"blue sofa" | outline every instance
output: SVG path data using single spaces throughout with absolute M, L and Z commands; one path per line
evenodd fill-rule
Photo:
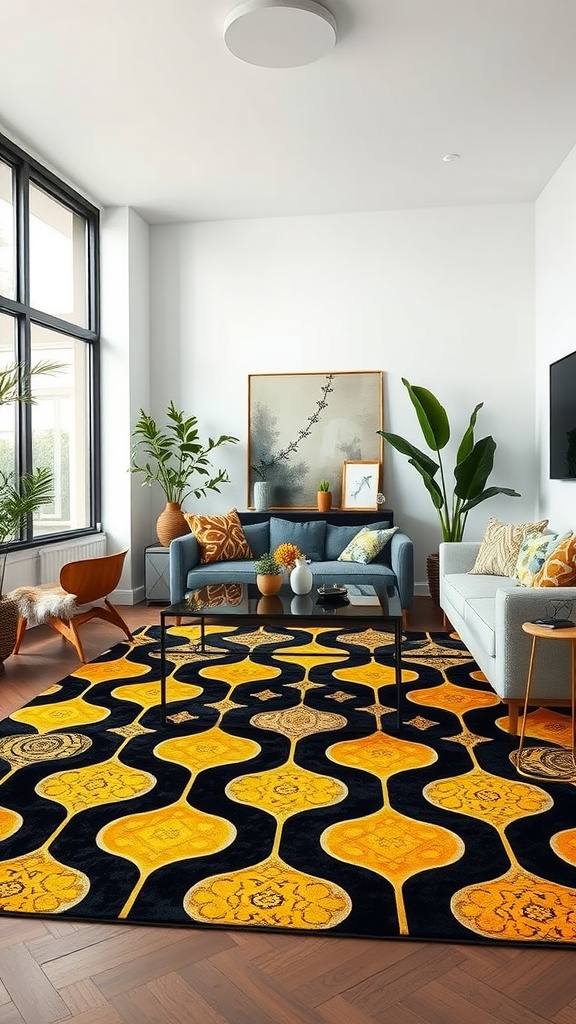
M 282 542 L 294 542 L 310 561 L 310 568 L 318 581 L 356 584 L 397 585 L 404 613 L 412 607 L 414 590 L 413 545 L 410 538 L 398 530 L 372 563 L 338 561 L 339 555 L 362 527 L 385 528 L 393 526 L 393 514 L 389 512 L 334 512 L 323 514 L 306 511 L 280 511 L 238 512 L 249 545 L 255 558 L 267 551 L 272 551 Z M 179 602 L 190 591 L 211 583 L 255 583 L 256 575 L 252 559 L 201 564 L 198 543 L 191 532 L 172 541 L 170 547 L 170 599 L 172 604 Z

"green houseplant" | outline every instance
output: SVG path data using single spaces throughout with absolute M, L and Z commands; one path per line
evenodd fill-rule
M 319 481 L 317 491 L 317 506 L 319 511 L 324 512 L 330 511 L 332 504 L 332 495 L 330 491 L 330 482 L 324 479 Z
M 265 596 L 275 595 L 279 590 L 283 581 L 282 570 L 282 566 L 276 559 L 273 553 L 267 551 L 257 558 L 254 563 L 254 568 L 257 575 L 256 580 L 259 591 Z
M 475 442 L 474 433 L 478 413 L 484 403 L 476 404 L 458 447 L 451 480 L 444 466 L 441 453 L 447 447 L 451 434 L 448 414 L 436 396 L 422 386 L 412 386 L 406 379 L 402 378 L 417 416 L 426 446 L 436 455 L 437 461 L 401 436 L 387 431 L 377 431 L 389 444 L 406 457 L 422 478 L 439 518 L 442 541 L 462 541 L 469 512 L 480 503 L 496 495 L 520 496 L 518 492 L 510 488 L 486 485 L 493 469 L 496 441 L 489 435 Z M 428 557 L 437 560 L 437 554 Z
M 4 583 L 9 543 L 18 538 L 27 518 L 53 498 L 53 481 L 51 472 L 45 468 L 39 468 L 30 473 L 21 475 L 17 482 L 13 473 L 0 472 L 0 672 L 3 671 L 3 663 L 12 651 L 15 643 L 18 619 L 18 604 L 4 595 Z M 0 370 L 0 405 L 19 403 L 35 403 L 29 383 L 33 375 L 54 373 L 61 368 L 60 364 L 45 361 L 35 364 L 26 376 L 20 363 L 14 363 Z
M 186 417 L 184 412 L 177 409 L 171 400 L 167 410 L 167 425 L 163 430 L 153 418 L 142 410 L 132 432 L 133 443 L 130 471 L 144 476 L 142 486 L 150 486 L 155 482 L 162 488 L 166 501 L 166 507 L 157 522 L 158 541 L 164 546 L 169 546 L 170 540 L 187 532 L 188 527 L 181 511 L 182 504 L 191 495 L 197 498 L 204 497 L 209 489 L 220 493 L 220 485 L 230 481 L 226 470 L 213 471 L 210 456 L 215 449 L 225 444 L 238 442 L 238 438 L 228 435 L 222 435 L 217 439 L 202 440 L 199 433 L 197 416 Z

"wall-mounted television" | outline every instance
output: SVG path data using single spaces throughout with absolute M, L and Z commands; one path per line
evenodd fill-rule
M 552 363 L 550 369 L 550 479 L 576 479 L 576 351 Z

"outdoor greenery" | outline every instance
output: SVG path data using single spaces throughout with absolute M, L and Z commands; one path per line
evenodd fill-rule
M 170 402 L 167 411 L 168 425 L 162 430 L 151 416 L 140 410 L 139 418 L 132 432 L 134 443 L 132 451 L 130 471 L 144 475 L 142 486 L 150 486 L 154 483 L 159 484 L 168 502 L 174 502 L 180 505 L 192 494 L 197 498 L 204 497 L 209 489 L 220 492 L 220 485 L 229 482 L 227 471 L 221 470 L 211 477 L 212 465 L 210 455 L 215 449 L 225 444 L 238 443 L 239 439 L 229 435 L 222 435 L 216 440 L 209 437 L 207 443 L 201 440 L 197 426 L 197 417 L 187 417 Z M 192 483 L 195 475 L 201 478 L 201 482 Z
M 425 442 L 430 450 L 436 454 L 437 462 L 410 442 L 396 434 L 385 431 L 376 431 L 397 450 L 404 455 L 421 476 L 439 517 L 443 541 L 461 541 L 469 511 L 482 502 L 498 494 L 520 496 L 518 492 L 510 488 L 494 487 L 485 488 L 493 468 L 496 443 L 491 435 L 474 442 L 474 430 L 478 413 L 484 403 L 477 404 L 470 416 L 470 420 L 458 447 L 453 473 L 454 483 L 449 482 L 440 453 L 447 445 L 451 436 L 449 419 L 446 411 L 437 398 L 428 390 L 419 386 L 412 386 L 406 379 L 402 378 L 417 415 Z M 435 479 L 439 470 L 440 478 Z
M 12 469 L 0 470 L 0 599 L 3 593 L 7 554 L 9 549 L 9 542 L 18 538 L 26 520 L 43 506 L 53 500 L 53 476 L 48 466 L 41 466 L 30 473 L 21 475 L 17 481 Z M 26 384 L 22 365 L 17 363 L 0 369 L 0 405 L 34 401 L 29 382 L 30 378 L 35 375 L 57 372 L 61 367 L 59 363 L 39 362 L 32 367 Z M 13 453 L 9 463 L 10 468 L 15 464 Z

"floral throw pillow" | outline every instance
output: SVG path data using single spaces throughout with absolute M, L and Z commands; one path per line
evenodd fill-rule
M 534 578 L 533 587 L 561 587 L 574 586 L 576 582 L 576 536 L 571 534 L 563 540 L 549 556 L 543 564 L 541 568 Z
M 487 528 L 471 574 L 484 574 L 514 577 L 519 551 L 524 540 L 528 534 L 541 533 L 548 525 L 547 519 L 531 523 L 506 524 L 491 516 Z
M 184 513 L 186 519 L 198 543 L 201 557 L 201 563 L 205 564 L 227 560 L 248 559 L 253 557 L 250 547 L 246 538 L 236 509 L 232 509 L 227 515 L 219 515 L 209 516 Z
M 338 557 L 338 560 L 368 564 L 376 557 L 393 535 L 400 528 L 394 527 L 382 530 L 374 530 L 367 527 L 360 530 Z
M 558 545 L 565 538 L 556 533 L 532 533 L 527 535 L 522 543 L 518 556 L 515 575 L 522 586 L 531 587 L 535 576 L 539 571 L 545 561 Z

